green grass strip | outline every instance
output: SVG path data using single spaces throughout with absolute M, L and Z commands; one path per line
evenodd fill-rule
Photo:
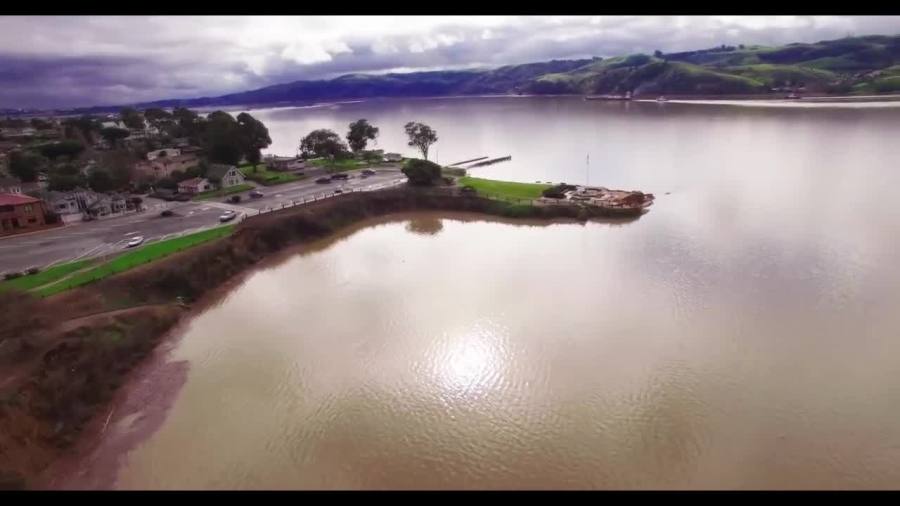
M 92 269 L 80 272 L 61 282 L 35 290 L 37 294 L 43 297 L 53 295 L 72 288 L 90 283 L 153 261 L 194 246 L 230 235 L 234 229 L 235 225 L 227 225 L 163 241 L 148 244 L 142 248 L 125 253 Z
M 45 270 L 33 275 L 25 275 L 21 277 L 6 281 L 0 282 L 0 291 L 13 290 L 27 291 L 35 288 L 58 280 L 73 272 L 80 270 L 90 265 L 94 261 L 90 259 L 86 259 L 53 266 Z
M 459 186 L 472 186 L 479 193 L 489 197 L 495 197 L 514 199 L 535 199 L 541 197 L 543 190 L 552 186 L 548 184 L 522 183 L 494 180 L 470 177 L 463 177 L 458 179 Z
M 255 171 L 252 165 L 247 164 L 238 168 L 246 178 L 266 186 L 278 185 L 303 179 L 303 177 L 289 172 L 270 171 L 266 166 L 261 164 L 256 166 Z

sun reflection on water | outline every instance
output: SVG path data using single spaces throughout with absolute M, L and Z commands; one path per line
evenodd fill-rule
M 446 336 L 434 360 L 437 378 L 442 387 L 452 392 L 465 393 L 489 389 L 501 376 L 504 366 L 503 336 L 495 330 L 482 325 L 477 325 L 468 331 Z

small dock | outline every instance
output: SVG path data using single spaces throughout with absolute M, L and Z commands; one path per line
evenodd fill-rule
M 490 165 L 502 162 L 511 160 L 511 155 L 508 156 L 490 159 L 489 159 L 472 164 L 467 168 L 472 168 Z

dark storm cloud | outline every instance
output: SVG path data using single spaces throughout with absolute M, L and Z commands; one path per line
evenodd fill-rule
M 900 33 L 900 17 L 825 17 L 803 16 L 759 17 L 634 17 L 449 17 L 315 18 L 209 17 L 0 17 L 0 107 L 65 107 L 216 95 L 302 79 L 322 79 L 350 73 L 424 70 L 504 65 L 556 59 L 615 55 L 659 49 L 668 52 L 702 48 L 723 44 L 778 44 L 815 41 L 851 35 Z

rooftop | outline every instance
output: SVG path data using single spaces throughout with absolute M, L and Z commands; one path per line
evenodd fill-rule
M 0 205 L 19 205 L 33 203 L 37 203 L 41 201 L 33 197 L 23 195 L 11 194 L 0 194 Z

